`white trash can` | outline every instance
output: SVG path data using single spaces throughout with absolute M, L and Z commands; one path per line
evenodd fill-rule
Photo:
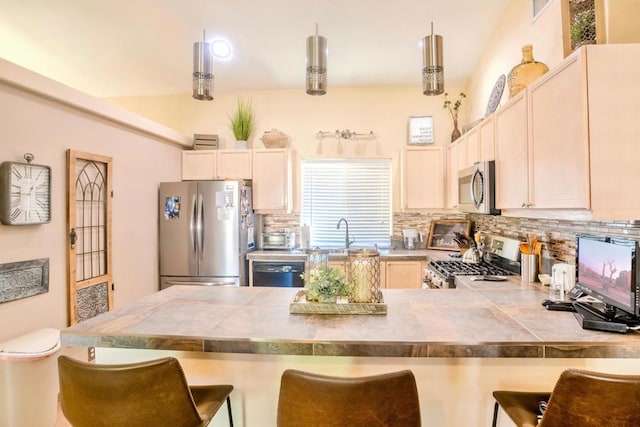
M 7 427 L 22 427 L 31 426 L 54 427 L 56 423 L 57 413 L 58 387 L 57 358 L 53 356 L 60 348 L 60 331 L 56 329 L 46 328 L 0 343 L 0 426 Z

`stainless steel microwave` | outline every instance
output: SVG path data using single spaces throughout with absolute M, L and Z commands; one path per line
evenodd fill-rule
M 472 166 L 459 171 L 458 186 L 458 207 L 462 212 L 488 214 L 500 214 L 500 210 L 496 209 L 495 204 L 495 161 L 486 161 L 484 162 L 477 162 Z
M 266 232 L 261 235 L 261 249 L 282 250 L 289 250 L 295 248 L 295 232 Z

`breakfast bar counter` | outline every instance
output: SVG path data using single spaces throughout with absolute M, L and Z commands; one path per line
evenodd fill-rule
M 388 314 L 360 315 L 289 314 L 289 306 L 298 289 L 274 288 L 175 286 L 148 296 L 136 302 L 63 330 L 61 336 L 62 344 L 68 346 L 127 348 L 207 352 L 312 356 L 340 356 L 441 358 L 640 358 L 640 333 L 634 332 L 623 334 L 582 330 L 573 313 L 544 310 L 540 302 L 547 297 L 548 291 L 538 284 L 524 284 L 516 277 L 504 282 L 471 281 L 467 278 L 458 278 L 457 289 L 432 290 L 412 289 L 382 291 Z

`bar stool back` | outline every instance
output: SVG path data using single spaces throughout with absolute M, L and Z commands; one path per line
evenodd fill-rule
M 233 427 L 229 395 L 234 387 L 230 385 L 196 386 L 189 387 L 182 369 L 177 359 L 170 357 L 145 362 L 113 365 L 104 365 L 81 362 L 62 355 L 58 359 L 60 390 L 60 401 L 63 414 L 73 427 L 115 427 L 119 426 L 136 427 L 193 427 L 206 426 L 226 400 L 230 424 Z
M 494 407 L 493 426 L 496 426 L 498 407 L 502 408 L 518 427 L 530 426 L 547 427 L 601 427 L 606 426 L 627 427 L 640 426 L 640 412 L 637 407 L 640 400 L 640 375 L 618 375 L 574 369 L 568 369 L 561 374 L 552 393 L 515 392 L 511 391 L 493 391 L 496 402 Z M 540 400 L 547 402 L 544 414 L 538 423 L 537 418 Z
M 296 370 L 287 370 L 282 374 L 277 414 L 277 427 L 344 427 L 416 427 L 421 425 L 418 394 L 414 374 L 408 370 L 366 377 L 352 378 L 326 376 Z

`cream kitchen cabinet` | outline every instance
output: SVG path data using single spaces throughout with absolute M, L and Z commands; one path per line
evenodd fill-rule
M 484 119 L 476 126 L 478 135 L 478 161 L 486 161 L 495 160 L 495 144 L 494 121 L 494 116 L 490 115 Z
M 426 261 L 384 261 L 380 260 L 380 287 L 389 289 L 414 288 L 421 288 L 423 281 L 423 271 L 426 266 Z M 327 264 L 331 267 L 335 267 L 340 268 L 346 275 L 346 265 L 347 261 L 343 260 L 330 260 Z
M 234 179 L 252 179 L 252 174 L 251 166 L 252 164 L 252 154 L 251 150 L 191 150 L 182 152 L 182 180 L 189 180 Z
M 346 261 L 344 260 L 331 260 L 331 258 L 328 262 L 327 266 L 333 268 L 337 268 L 344 274 L 346 274 Z
M 191 150 L 182 152 L 182 180 L 200 180 L 215 179 L 217 176 L 217 150 Z
M 543 76 L 527 88 L 526 95 L 518 95 L 495 114 L 497 207 L 503 209 L 525 207 L 551 209 L 591 209 L 592 219 L 607 220 L 631 220 L 640 218 L 640 199 L 634 197 L 640 177 L 640 169 L 637 165 L 640 154 L 640 127 L 635 123 L 640 115 L 637 99 L 640 95 L 636 71 L 640 63 L 640 45 L 636 44 L 618 45 L 594 45 L 584 46 L 567 57 L 560 65 Z
M 474 163 L 478 161 L 479 157 L 479 145 L 480 143 L 477 125 L 462 136 L 459 147 L 459 158 L 458 163 L 459 169 L 464 169 L 473 166 Z
M 380 286 L 389 289 L 412 288 L 421 288 L 423 283 L 423 270 L 427 263 L 423 261 L 386 261 L 381 269 L 381 277 L 384 277 L 384 284 Z
M 291 197 L 292 192 L 291 151 L 288 149 L 257 149 L 253 151 L 253 209 L 258 213 L 287 213 L 291 211 L 292 202 Z
M 445 148 L 440 146 L 422 147 L 409 146 L 402 149 L 401 157 L 402 179 L 402 209 L 441 209 L 445 207 Z
M 529 178 L 528 169 L 528 133 L 527 92 L 523 90 L 510 100 L 494 114 L 495 138 L 496 208 L 501 209 L 512 209 L 526 207 L 529 202 L 528 182 Z
M 591 45 L 581 48 L 579 61 L 586 62 L 586 84 L 581 86 L 587 91 L 588 119 L 583 125 L 588 123 L 591 206 L 593 218 L 599 220 L 640 220 L 640 197 L 637 197 L 640 178 L 640 126 L 638 122 L 640 115 L 640 87 L 638 83 L 638 70 L 640 66 L 640 44 L 608 44 L 604 45 Z M 579 111 L 583 118 L 585 108 Z
M 217 165 L 217 174 L 219 178 L 236 179 L 252 179 L 252 162 L 253 156 L 251 150 L 218 150 Z
M 529 206 L 536 208 L 557 208 L 590 209 L 589 147 L 589 107 L 587 85 L 587 63 L 584 50 L 580 50 L 563 61 L 560 65 L 537 80 L 527 88 L 530 136 L 529 145 Z M 608 78 L 599 82 L 600 85 L 609 85 Z M 619 64 L 612 64 L 608 66 L 618 68 Z
M 459 147 L 459 143 L 455 142 L 447 145 L 447 177 L 446 182 L 447 196 L 446 198 L 447 202 L 446 207 L 450 209 L 458 209 L 458 168 L 457 159 Z

